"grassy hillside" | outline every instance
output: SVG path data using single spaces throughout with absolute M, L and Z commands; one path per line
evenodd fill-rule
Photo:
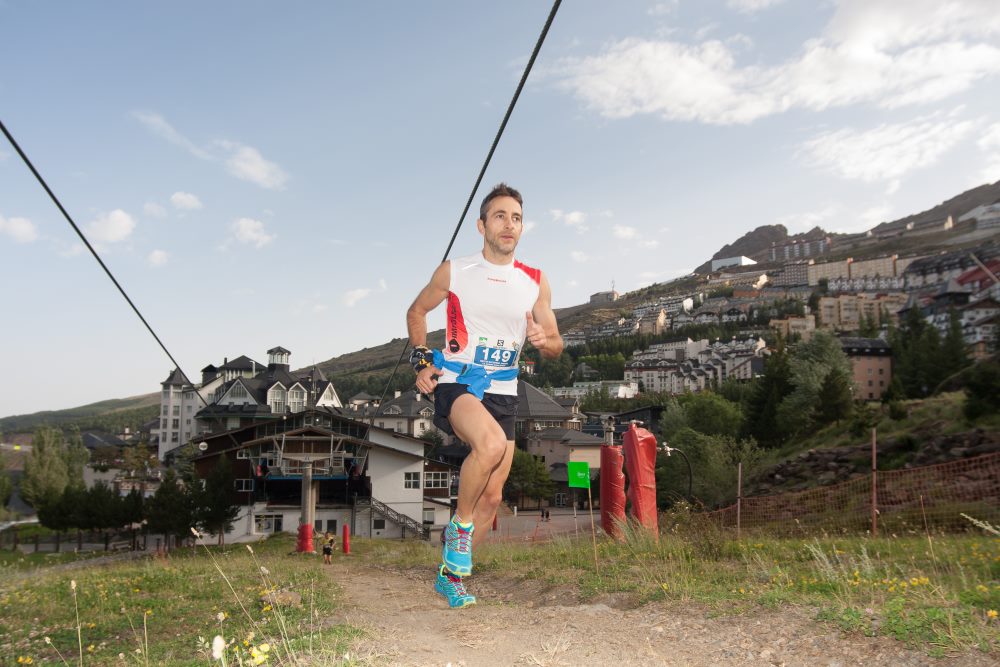
M 10 416 L 0 419 L 0 432 L 7 433 L 32 431 L 39 426 L 45 425 L 65 428 L 74 425 L 82 429 L 98 427 L 103 424 L 118 423 L 129 425 L 134 429 L 157 414 L 159 409 L 160 393 L 148 394 L 120 399 L 110 399 L 70 409 L 51 411 L 44 411 L 30 414 Z

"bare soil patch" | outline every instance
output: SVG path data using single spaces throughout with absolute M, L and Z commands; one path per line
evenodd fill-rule
M 725 665 L 840 667 L 851 665 L 922 666 L 981 666 L 998 664 L 991 657 L 975 653 L 936 659 L 891 639 L 844 635 L 837 629 L 812 620 L 812 611 L 803 608 L 755 609 L 743 615 L 719 617 L 703 606 L 673 602 L 641 605 L 624 595 L 580 603 L 576 589 L 492 574 L 470 577 L 467 587 L 480 598 L 476 606 L 453 610 L 433 590 L 433 567 L 419 570 L 382 569 L 349 557 L 323 569 L 344 589 L 344 603 L 334 622 L 345 623 L 367 630 L 367 636 L 356 643 L 350 656 L 372 664 L 411 666 L 493 667 L 499 665 L 559 666 L 594 665 L 686 665 L 695 667 Z

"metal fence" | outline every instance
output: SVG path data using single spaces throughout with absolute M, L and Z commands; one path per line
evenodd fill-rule
M 962 530 L 972 525 L 961 517 L 962 513 L 1000 525 L 1000 452 L 971 458 L 917 468 L 877 472 L 836 484 L 803 491 L 756 497 L 741 498 L 731 506 L 704 514 L 701 518 L 723 528 L 741 533 L 758 531 L 782 535 L 813 535 L 823 532 L 867 532 L 886 534 L 930 530 Z

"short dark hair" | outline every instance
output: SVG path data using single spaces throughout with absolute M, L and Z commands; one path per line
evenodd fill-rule
M 511 197 L 517 201 L 523 208 L 523 202 L 521 194 L 515 189 L 509 186 L 505 183 L 500 183 L 493 188 L 482 201 L 480 208 L 480 214 L 479 219 L 485 221 L 488 213 L 489 204 L 494 198 L 505 196 Z

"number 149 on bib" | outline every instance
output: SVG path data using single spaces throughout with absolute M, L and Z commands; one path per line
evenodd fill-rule
M 517 355 L 515 350 L 482 346 L 477 346 L 474 362 L 478 364 L 489 366 L 503 366 L 510 367 L 514 365 Z

